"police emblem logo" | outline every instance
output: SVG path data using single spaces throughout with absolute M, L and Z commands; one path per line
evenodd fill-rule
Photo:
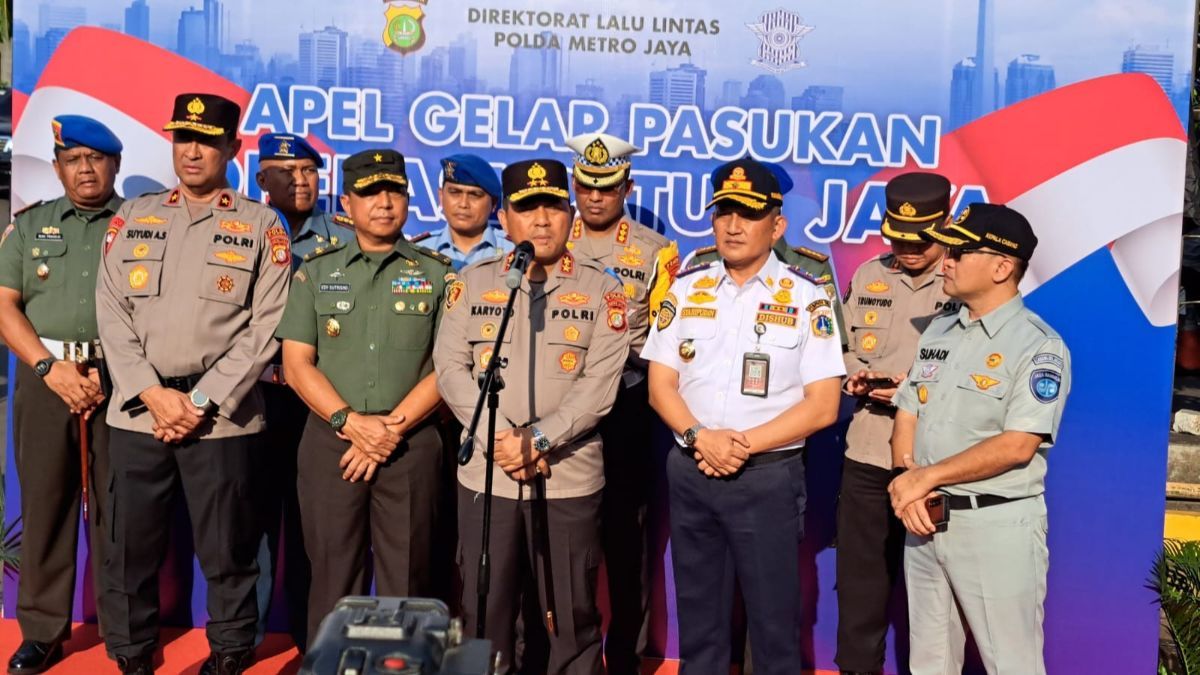
M 774 73 L 782 73 L 795 69 L 804 67 L 808 64 L 800 58 L 799 41 L 815 28 L 804 24 L 802 17 L 793 12 L 781 8 L 776 10 L 762 14 L 757 23 L 745 24 L 757 36 L 760 42 L 757 58 L 751 60 L 751 64 Z
M 662 331 L 667 329 L 673 321 L 676 313 L 675 300 L 674 296 L 668 295 L 668 299 L 664 300 L 661 305 L 656 318 L 656 326 L 657 330 Z
M 546 180 L 547 170 L 538 163 L 534 163 L 527 171 L 528 187 L 543 187 L 548 185 L 548 181 Z
M 132 252 L 133 256 L 138 259 L 146 257 L 149 253 L 150 249 L 148 245 L 144 243 L 142 243 L 135 246 Z
M 191 121 L 198 122 L 202 119 L 201 115 L 205 112 L 206 107 L 198 96 L 187 104 L 186 108 L 189 114 L 186 118 Z
M 580 336 L 580 332 L 578 328 L 574 326 L 568 326 L 564 331 L 564 338 L 570 342 L 574 342 L 578 340 Z
M 907 217 L 911 218 L 917 215 L 917 210 L 911 203 L 905 202 L 899 208 L 899 212 L 901 216 Z
M 604 165 L 608 163 L 610 159 L 610 155 L 609 151 L 601 139 L 597 138 L 586 149 L 584 156 L 587 161 L 594 165 Z
M 420 7 L 410 6 L 395 6 L 389 5 L 385 12 L 386 22 L 383 35 L 383 41 L 385 45 L 403 55 L 417 51 L 424 45 L 426 37 L 422 22 L 425 16 L 423 11 Z
M 216 281 L 216 285 L 219 292 L 223 294 L 229 294 L 234 290 L 235 286 L 233 278 L 228 275 L 220 275 Z
M 481 337 L 488 339 L 494 338 L 497 330 L 497 325 L 493 322 L 486 322 L 481 325 L 480 330 Z
M 869 353 L 874 351 L 878 346 L 878 338 L 872 333 L 867 333 L 862 338 L 860 342 L 861 349 L 865 352 Z
M 875 311 L 868 311 L 864 316 L 864 321 L 868 326 L 872 326 L 876 324 L 878 320 L 878 313 Z
M 493 347 L 487 346 L 481 353 L 479 357 L 479 366 L 481 370 L 486 369 L 491 360 L 493 353 Z

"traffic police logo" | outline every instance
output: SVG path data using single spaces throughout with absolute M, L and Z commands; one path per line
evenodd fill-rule
M 564 351 L 560 357 L 559 362 L 562 371 L 569 373 L 574 371 L 578 364 L 578 357 L 574 351 Z
M 425 15 L 420 7 L 406 6 L 395 6 L 389 5 L 385 12 L 386 23 L 383 35 L 383 41 L 385 45 L 403 55 L 417 51 L 424 45 L 426 37 L 422 22 Z
M 128 273 L 128 281 L 131 289 L 136 290 L 141 290 L 147 286 L 149 279 L 149 272 L 145 266 L 138 264 Z
M 597 165 L 604 165 L 608 163 L 610 156 L 608 149 L 600 138 L 596 138 L 586 149 L 584 154 L 586 159 L 592 164 Z
M 751 60 L 751 64 L 777 74 L 804 67 L 808 64 L 800 58 L 799 41 L 815 28 L 805 24 L 800 16 L 793 12 L 781 8 L 776 10 L 762 14 L 757 23 L 745 24 L 757 36 L 760 42 L 757 58 Z

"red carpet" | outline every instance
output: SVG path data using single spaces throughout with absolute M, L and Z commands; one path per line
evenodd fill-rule
M 166 628 L 162 630 L 160 651 L 156 657 L 156 673 L 163 675 L 195 675 L 208 654 L 208 644 L 203 630 L 195 629 Z M 56 675 L 97 675 L 118 673 L 115 663 L 108 659 L 94 624 L 74 624 L 72 638 L 64 645 L 65 659 L 47 672 Z M 294 674 L 298 671 L 301 659 L 288 635 L 270 634 L 258 648 L 256 664 L 246 672 L 250 675 Z M 21 638 L 19 627 L 15 619 L 0 620 L 0 657 L 5 661 L 20 644 Z M 643 662 L 643 675 L 676 675 L 678 669 L 675 661 L 647 660 Z M 836 675 L 835 671 L 818 671 L 805 671 L 814 675 Z

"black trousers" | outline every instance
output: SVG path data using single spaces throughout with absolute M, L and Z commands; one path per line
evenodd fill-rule
M 311 413 L 299 448 L 298 487 L 304 540 L 312 572 L 308 611 L 308 635 L 314 638 L 320 623 L 342 596 L 367 594 L 370 588 L 369 560 L 373 560 L 377 594 L 387 596 L 428 596 L 431 589 L 431 550 L 437 506 L 442 444 L 437 425 L 427 423 L 399 445 L 389 462 L 380 467 L 371 482 L 343 480 L 339 460 L 351 444 L 337 437 L 326 421 Z
M 113 656 L 134 656 L 152 653 L 158 637 L 158 570 L 165 556 L 173 495 L 182 490 L 192 524 L 194 548 L 207 584 L 208 642 L 215 653 L 245 650 L 253 646 L 257 620 L 255 586 L 259 572 L 256 559 L 262 527 L 256 509 L 253 479 L 260 456 L 259 438 L 257 434 L 227 438 L 190 440 L 178 445 L 161 443 L 148 434 L 112 428 L 110 450 L 112 459 L 111 546 L 105 565 L 101 600 L 102 614 L 107 622 L 106 645 Z
M 260 546 L 259 557 L 261 573 L 257 588 L 259 615 L 259 638 L 264 634 L 275 580 L 281 576 L 286 604 L 289 632 L 297 645 L 305 645 L 307 641 L 307 605 L 311 573 L 304 547 L 297 492 L 297 462 L 298 448 L 310 410 L 294 391 L 283 385 L 261 383 L 260 387 L 264 397 L 267 428 L 262 437 L 262 450 L 269 459 L 261 465 L 264 474 L 256 481 L 265 531 L 264 545 Z
M 647 384 L 644 379 L 639 385 L 620 389 L 612 411 L 600 424 L 598 430 L 603 440 L 604 465 L 606 482 L 602 499 L 601 535 L 605 561 L 611 615 L 604 646 L 606 670 L 612 675 L 636 675 L 640 673 L 640 658 L 647 641 L 646 626 L 649 604 L 649 546 L 646 530 L 647 509 L 653 494 L 657 477 L 652 439 L 654 415 L 649 405 Z
M 70 413 L 68 407 L 26 364 L 18 362 L 15 373 L 13 405 L 13 432 L 15 463 L 21 490 L 22 538 L 20 550 L 20 572 L 16 614 L 24 639 L 51 642 L 69 635 L 76 574 L 77 538 L 81 493 L 80 418 Z M 105 421 L 106 405 L 99 407 L 87 422 L 89 441 L 89 526 L 87 531 L 93 593 L 97 590 L 104 553 L 104 509 L 109 483 L 109 429 Z
M 583 675 L 595 675 L 604 672 L 601 663 L 601 619 L 596 603 L 596 582 L 601 554 L 599 536 L 600 492 L 583 497 L 532 501 L 492 498 L 490 551 L 491 566 L 485 635 L 502 655 L 498 675 L 514 672 Z M 458 510 L 460 539 L 458 564 L 462 579 L 462 606 L 465 635 L 476 635 L 478 572 L 483 516 L 483 494 L 458 486 Z M 549 643 L 548 658 L 539 650 L 530 650 L 540 662 L 515 664 L 516 622 L 524 604 L 537 605 L 538 611 L 525 613 L 527 637 L 531 632 L 530 621 L 543 621 L 547 610 L 554 609 L 557 630 L 545 636 Z M 547 586 L 553 587 L 553 605 L 547 597 Z
M 842 670 L 870 672 L 882 670 L 885 657 L 885 640 L 888 627 L 888 607 L 902 559 L 905 536 L 903 525 L 893 514 L 887 487 L 892 478 L 891 471 L 845 458 L 837 516 L 836 586 L 838 605 L 837 649 L 835 661 Z
M 670 525 L 679 627 L 680 672 L 684 675 L 728 675 L 730 662 L 730 625 L 735 577 L 739 581 L 745 603 L 755 672 L 764 675 L 794 675 L 801 672 L 801 600 L 799 578 L 799 547 L 803 534 L 806 488 L 803 454 L 747 469 L 730 478 L 708 478 L 697 469 L 696 462 L 676 449 L 667 459 L 670 503 Z

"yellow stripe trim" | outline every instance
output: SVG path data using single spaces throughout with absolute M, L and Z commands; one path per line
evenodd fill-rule
M 977 242 L 981 241 L 981 238 L 977 235 L 962 227 L 956 224 L 952 224 L 946 229 L 952 229 L 959 232 L 963 234 L 971 240 Z
M 936 213 L 924 216 L 906 217 L 895 213 L 887 209 L 886 212 L 889 217 L 902 222 L 923 222 L 942 217 L 945 213 L 943 210 Z
M 164 126 L 164 131 L 170 131 L 184 129 L 194 131 L 208 135 L 222 135 L 226 133 L 225 129 L 212 125 L 203 124 L 189 121 L 173 121 Z
M 401 175 L 387 172 L 381 172 L 361 178 L 355 181 L 353 188 L 357 190 L 382 181 L 390 181 L 398 184 L 406 188 L 408 184 L 406 177 Z

